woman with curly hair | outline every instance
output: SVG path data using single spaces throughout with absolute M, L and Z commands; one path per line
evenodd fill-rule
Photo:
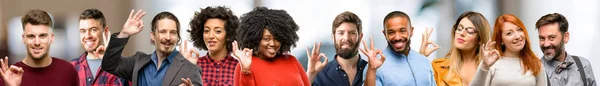
M 235 37 L 235 31 L 239 25 L 239 20 L 237 16 L 233 15 L 232 11 L 228 7 L 218 6 L 216 7 L 207 7 L 196 13 L 190 23 L 191 30 L 187 30 L 189 31 L 191 36 L 190 36 L 194 46 L 202 50 L 208 50 L 206 56 L 200 57 L 192 57 L 191 53 L 195 53 L 198 55 L 196 51 L 190 49 L 189 52 L 184 52 L 187 59 L 201 68 L 202 74 L 202 81 L 204 85 L 211 86 L 229 86 L 233 85 L 233 76 L 235 67 L 238 63 L 238 61 L 229 55 L 232 51 L 232 47 L 230 44 L 234 41 Z
M 295 47 L 299 38 L 296 32 L 299 28 L 290 15 L 285 10 L 279 10 L 269 9 L 265 7 L 257 7 L 252 11 L 245 14 L 241 17 L 242 21 L 237 31 L 237 40 L 241 43 L 233 42 L 233 56 L 235 57 L 240 61 L 240 65 L 237 65 L 234 73 L 234 86 L 270 86 L 274 85 L 283 86 L 310 86 L 306 73 L 300 63 L 294 56 L 289 54 L 292 47 Z M 242 50 L 238 50 L 241 48 L 245 48 Z

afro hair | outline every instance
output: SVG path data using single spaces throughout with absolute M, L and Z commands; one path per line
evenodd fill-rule
M 299 26 L 295 23 L 292 17 L 284 10 L 279 10 L 269 9 L 265 7 L 257 7 L 251 11 L 243 15 L 242 14 L 240 28 L 236 30 L 238 33 L 237 38 L 240 42 L 239 44 L 240 48 L 248 48 L 253 49 L 254 55 L 258 53 L 260 41 L 256 41 L 262 39 L 264 29 L 268 29 L 275 39 L 281 43 L 280 49 L 277 53 L 276 57 L 281 55 L 282 53 L 289 52 L 292 47 L 296 47 L 296 42 L 300 39 L 296 32 L 299 30 Z
M 230 9 L 231 8 L 223 7 L 224 6 L 210 7 L 210 6 L 203 9 L 202 8 L 200 12 L 195 12 L 195 14 L 190 23 L 191 30 L 187 30 L 190 34 L 191 39 L 193 42 L 194 46 L 203 50 L 209 50 L 204 42 L 204 35 L 203 37 L 204 26 L 207 20 L 212 18 L 216 18 L 225 21 L 224 28 L 225 28 L 226 36 L 226 44 L 227 52 L 231 52 L 232 50 L 232 43 L 235 39 L 236 30 L 239 26 L 240 21 L 239 21 L 238 17 L 234 15 Z

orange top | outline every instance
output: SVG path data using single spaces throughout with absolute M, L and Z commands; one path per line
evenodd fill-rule
M 458 72 L 450 70 L 450 65 L 451 63 L 449 59 L 447 58 L 436 58 L 432 63 L 432 65 L 434 73 L 434 77 L 438 86 L 465 86 L 469 84 L 469 83 L 464 84 L 461 77 L 458 73 Z
M 302 66 L 299 62 L 294 56 L 290 55 L 283 55 L 272 61 L 263 60 L 256 56 L 253 56 L 249 74 L 241 74 L 241 66 L 238 64 L 235 69 L 234 76 L 234 86 L 310 86 L 307 75 Z

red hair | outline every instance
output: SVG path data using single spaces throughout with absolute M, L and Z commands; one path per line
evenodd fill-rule
M 519 27 L 524 32 L 525 42 L 524 48 L 520 51 L 520 55 L 519 58 L 521 59 L 521 63 L 524 65 L 524 69 L 523 74 L 527 71 L 532 71 L 535 76 L 536 76 L 541 73 L 541 68 L 542 66 L 540 61 L 537 57 L 533 52 L 531 47 L 529 38 L 528 33 L 526 28 L 519 18 L 518 19 L 515 15 L 509 14 L 505 14 L 503 15 L 498 17 L 496 20 L 493 31 L 492 40 L 498 42 L 498 41 L 502 41 L 502 29 L 505 22 L 511 23 Z M 499 52 L 500 56 L 504 56 L 503 53 L 505 50 L 505 46 L 496 44 L 494 48 L 499 49 Z

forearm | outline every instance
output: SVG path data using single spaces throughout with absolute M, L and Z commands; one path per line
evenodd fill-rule
M 364 86 L 376 86 L 376 69 L 372 69 L 368 68 L 366 74 L 366 79 L 364 83 Z
M 116 38 L 116 34 L 111 35 L 111 40 L 106 48 L 106 52 L 104 54 L 101 67 L 102 69 L 103 70 L 108 72 L 121 78 L 127 79 L 128 80 L 132 80 L 131 73 L 125 71 L 129 70 L 133 70 L 133 67 L 127 67 L 127 68 L 124 66 L 133 66 L 134 62 L 130 62 L 129 60 L 123 60 L 126 59 L 134 59 L 132 58 L 123 58 L 121 55 L 126 44 L 127 44 L 128 38 Z

